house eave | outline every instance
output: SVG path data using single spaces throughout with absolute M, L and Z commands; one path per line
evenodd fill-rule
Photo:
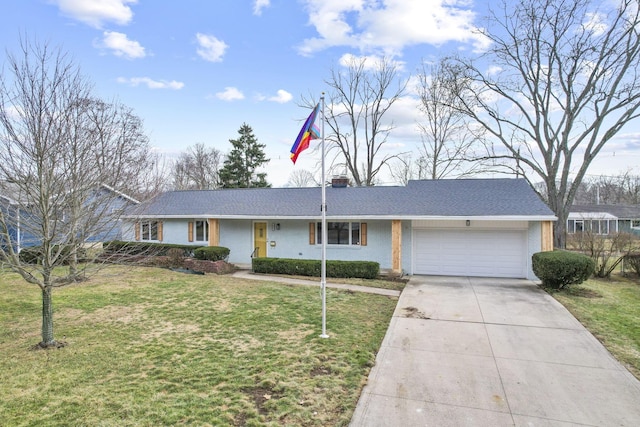
M 557 217 L 552 215 L 481 215 L 455 216 L 433 215 L 333 215 L 327 214 L 327 219 L 356 220 L 360 221 L 371 220 L 405 220 L 409 221 L 416 220 L 463 220 L 472 219 L 476 221 L 557 221 Z M 317 220 L 321 218 L 321 215 L 289 216 L 285 215 L 268 216 L 260 215 L 220 215 L 210 214 L 188 215 L 167 215 L 157 214 L 155 215 L 126 215 L 121 218 L 126 219 L 210 219 L 208 218 L 223 219 L 256 220 Z

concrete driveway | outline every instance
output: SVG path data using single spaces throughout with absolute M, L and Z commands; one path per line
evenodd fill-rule
M 527 280 L 414 276 L 401 295 L 390 325 L 351 422 L 351 426 L 610 426 L 640 426 L 640 384 L 566 309 L 533 283 Z

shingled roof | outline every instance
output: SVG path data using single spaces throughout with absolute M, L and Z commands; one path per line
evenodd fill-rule
M 584 205 L 573 205 L 570 210 L 571 213 L 608 213 L 620 219 L 640 219 L 640 205 L 613 205 L 591 204 Z
M 411 219 L 453 217 L 522 217 L 528 219 L 555 219 L 554 214 L 523 179 L 467 179 L 463 180 L 421 180 L 411 181 L 404 187 L 385 186 L 367 187 L 326 188 L 327 217 L 339 217 Z M 320 217 L 321 187 L 309 188 L 269 188 L 175 191 L 165 192 L 130 212 L 130 217 L 180 218 L 193 217 L 234 218 L 315 218 Z

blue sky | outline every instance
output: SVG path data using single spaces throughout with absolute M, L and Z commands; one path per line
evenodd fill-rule
M 3 3 L 3 24 L 0 28 L 1 46 L 11 52 L 17 52 L 20 35 L 61 47 L 68 52 L 95 86 L 97 94 L 106 99 L 116 99 L 133 108 L 144 121 L 146 131 L 154 148 L 171 158 L 195 142 L 213 146 L 226 154 L 242 123 L 249 124 L 271 160 L 267 168 L 267 179 L 275 186 L 283 186 L 294 169 L 314 170 L 319 159 L 318 152 L 304 152 L 295 167 L 289 159 L 288 152 L 308 111 L 298 106 L 302 96 L 319 97 L 327 88 L 324 82 L 348 55 L 376 57 L 386 55 L 397 61 L 405 78 L 414 74 L 422 59 L 428 60 L 456 50 L 473 50 L 482 44 L 473 31 L 484 11 L 485 2 L 467 0 L 96 0 L 20 0 Z M 396 128 L 387 149 L 401 151 L 415 151 L 420 140 L 417 125 L 416 98 L 407 97 L 391 112 Z M 594 174 L 616 174 L 632 168 L 639 174 L 640 155 L 621 140 L 610 145 L 589 171 Z

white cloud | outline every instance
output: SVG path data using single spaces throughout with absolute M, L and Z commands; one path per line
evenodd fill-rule
M 593 33 L 594 36 L 599 36 L 605 33 L 608 29 L 608 25 L 606 21 L 606 16 L 602 13 L 587 13 L 586 15 L 587 21 L 583 25 L 585 29 Z
M 145 48 L 141 46 L 139 42 L 128 39 L 126 34 L 112 31 L 105 31 L 103 34 L 103 40 L 98 46 L 111 50 L 113 54 L 120 57 L 124 57 L 129 59 L 142 58 L 146 56 Z
M 305 40 L 299 49 L 301 54 L 310 55 L 317 51 L 334 46 L 346 46 L 359 49 L 364 52 L 381 52 L 388 56 L 399 55 L 405 47 L 420 44 L 442 45 L 450 41 L 470 43 L 477 49 L 487 46 L 487 41 L 477 33 L 474 23 L 475 15 L 468 0 L 381 0 L 377 1 L 359 0 L 305 0 L 309 16 L 309 22 L 317 29 L 318 37 Z
M 173 80 L 172 81 L 160 80 L 155 80 L 148 77 L 137 77 L 129 78 L 119 77 L 117 80 L 118 83 L 127 84 L 133 87 L 136 87 L 140 85 L 146 85 L 150 89 L 164 89 L 179 90 L 184 87 L 184 83 Z
M 496 76 L 503 71 L 502 67 L 494 65 L 492 65 L 487 68 L 486 73 L 487 76 Z
M 359 56 L 347 53 L 341 56 L 339 60 L 339 64 L 344 67 L 348 67 L 353 64 L 358 64 L 362 61 L 364 61 L 363 68 L 366 70 L 379 70 L 385 60 L 390 65 L 396 68 L 396 70 L 404 70 L 405 62 L 401 61 L 393 60 L 374 55 L 363 56 Z
M 137 3 L 137 0 L 50 0 L 50 2 L 58 6 L 59 10 L 65 15 L 96 28 L 102 28 L 105 23 L 114 23 L 118 25 L 127 25 L 133 17 L 133 13 L 128 5 Z
M 292 94 L 282 89 L 277 91 L 277 95 L 271 97 L 267 100 L 279 103 L 286 103 L 292 100 L 293 98 Z
M 216 93 L 216 97 L 221 100 L 228 101 L 241 100 L 245 98 L 244 94 L 241 91 L 234 87 L 226 87 L 224 91 Z
M 270 0 L 254 0 L 254 4 L 253 13 L 255 15 L 261 15 L 263 9 L 270 6 Z
M 196 36 L 199 47 L 197 50 L 198 55 L 205 60 L 212 62 L 220 62 L 228 46 L 225 42 L 212 35 L 208 35 L 197 32 Z

